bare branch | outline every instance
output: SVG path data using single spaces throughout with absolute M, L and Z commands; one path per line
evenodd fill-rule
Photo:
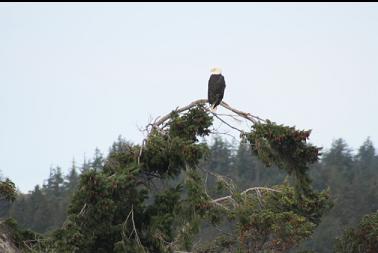
M 229 195 L 227 196 L 218 198 L 211 201 L 211 203 L 217 203 L 227 200 L 232 199 L 231 195 Z
M 261 190 L 269 191 L 273 192 L 277 192 L 280 193 L 281 191 L 274 189 L 266 187 L 252 187 L 247 189 L 242 192 L 241 191 L 241 195 L 245 195 L 249 192 L 252 191 L 256 191 L 256 192 L 258 195 L 259 198 L 261 195 L 260 189 Z M 236 201 L 232 198 L 232 195 L 230 195 L 222 197 L 212 200 L 211 203 L 217 204 L 215 203 L 223 202 L 227 200 L 231 200 L 232 202 Z
M 220 105 L 229 110 L 233 112 L 239 116 L 244 118 L 250 121 L 254 124 L 258 123 L 258 121 L 266 121 L 262 119 L 249 113 L 241 111 L 232 107 L 225 102 L 223 100 Z M 192 102 L 188 105 L 183 107 L 177 107 L 175 111 L 175 112 L 180 113 L 184 111 L 188 110 L 193 107 L 201 104 L 205 104 L 209 101 L 206 99 L 199 99 Z M 155 127 L 159 127 L 161 125 L 171 117 L 171 113 L 168 113 L 160 118 L 157 122 L 155 119 L 155 123 L 150 124 Z M 232 115 L 228 115 L 226 116 L 230 116 Z
M 78 215 L 79 216 L 80 216 L 84 215 L 86 207 L 87 207 L 87 204 L 85 203 L 82 208 Z
M 207 103 L 207 99 L 199 99 L 192 102 L 188 105 L 181 108 L 177 107 L 175 111 L 178 113 L 188 110 L 193 107 L 200 104 L 204 104 Z M 171 113 L 168 114 L 160 118 L 160 120 L 152 124 L 156 127 L 160 126 L 162 124 L 171 117 Z
M 212 112 L 213 115 L 225 124 L 231 128 L 240 132 L 240 133 L 244 133 L 245 132 L 231 125 L 218 116 L 216 113 Z
M 217 181 L 217 182 L 221 182 L 226 185 L 227 188 L 230 193 L 231 191 L 232 195 L 235 191 L 235 186 L 233 182 L 232 178 L 228 177 L 224 175 L 221 175 L 217 173 L 210 171 L 204 168 L 200 167 L 197 166 L 196 168 L 201 170 L 205 173 L 207 173 L 215 177 Z
M 224 116 L 229 117 L 233 119 L 238 122 L 241 122 L 241 120 L 235 117 L 240 116 L 236 114 L 229 114 L 217 113 L 218 116 Z
M 263 190 L 275 192 L 282 193 L 280 192 L 282 191 L 271 188 L 265 187 L 251 187 L 253 188 L 249 188 L 242 192 L 241 194 L 245 194 L 249 192 L 250 191 Z
M 143 150 L 144 147 L 147 141 L 146 139 L 143 139 L 142 144 L 140 148 L 138 157 L 137 161 L 138 165 L 140 164 L 140 160 Z
M 128 215 L 124 223 L 123 224 L 123 229 L 122 234 L 126 237 L 125 231 L 125 227 L 127 226 L 128 221 L 131 215 L 131 220 L 133 228 L 133 229 L 129 236 L 128 235 L 129 240 L 134 233 L 135 235 L 135 239 L 138 245 L 145 251 L 143 246 L 141 242 L 138 234 L 137 231 L 135 224 L 134 217 L 133 205 L 132 204 L 131 210 Z
M 233 108 L 225 102 L 223 100 L 220 105 L 227 109 L 246 119 L 250 121 L 254 124 L 258 123 L 258 121 L 262 121 L 264 122 L 266 121 L 262 119 L 249 113 L 241 111 L 237 109 Z
M 133 207 L 132 208 L 132 212 L 131 216 L 134 232 L 135 230 L 136 239 L 138 244 L 143 247 L 141 243 L 140 239 L 135 226 L 134 216 Z

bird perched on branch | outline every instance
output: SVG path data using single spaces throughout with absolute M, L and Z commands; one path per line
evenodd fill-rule
M 222 69 L 218 67 L 215 67 L 211 69 L 211 75 L 208 84 L 208 103 L 210 104 L 210 108 L 212 112 L 216 111 L 217 107 L 221 102 L 223 98 L 226 85 L 225 82 L 224 77 L 222 74 Z

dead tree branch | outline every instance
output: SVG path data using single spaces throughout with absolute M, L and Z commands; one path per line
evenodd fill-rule
M 215 113 L 212 112 L 212 114 L 222 122 L 231 128 L 240 132 L 241 133 L 245 132 L 231 125 L 225 121 Z
M 232 107 L 228 104 L 226 102 L 222 101 L 220 105 L 226 109 L 247 120 L 253 123 L 254 124 L 258 123 L 260 121 L 266 121 L 262 119 L 247 112 L 244 112 L 240 110 L 236 109 Z M 198 105 L 203 104 L 205 104 L 209 101 L 206 99 L 198 99 L 183 107 L 177 107 L 174 111 L 178 113 L 180 113 L 190 109 Z M 158 128 L 168 120 L 169 120 L 172 114 L 172 112 L 171 112 L 155 120 L 154 123 L 148 124 L 155 128 Z
M 175 111 L 175 112 L 180 113 L 190 109 L 200 104 L 204 104 L 207 103 L 207 99 L 199 99 L 192 102 L 188 105 L 181 108 L 177 108 Z M 160 118 L 161 119 L 156 122 L 156 120 L 152 125 L 156 127 L 160 126 L 161 125 L 171 117 L 171 113 L 168 114 Z
M 262 193 L 261 195 L 261 190 L 280 193 L 281 191 L 274 189 L 266 187 L 253 187 L 245 190 L 240 193 L 241 195 L 245 195 L 250 192 L 253 191 L 255 191 L 259 200 L 260 204 L 262 204 L 261 199 Z M 210 202 L 217 205 L 221 204 L 221 203 L 230 200 L 235 206 L 236 200 L 233 199 L 232 195 L 228 195 L 228 196 L 221 197 L 213 200 Z
M 223 100 L 220 105 L 227 109 L 246 119 L 250 121 L 254 124 L 256 124 L 260 121 L 266 122 L 262 119 L 249 113 L 241 111 L 232 107 L 225 102 Z
M 131 233 L 129 234 L 128 238 L 129 240 L 134 233 L 135 235 L 135 239 L 138 245 L 145 251 L 143 246 L 141 242 L 138 234 L 137 231 L 135 224 L 134 217 L 134 213 L 133 206 L 132 204 L 131 210 L 128 215 L 124 223 L 123 224 L 123 229 L 122 233 L 125 238 L 126 236 L 126 232 L 125 234 L 127 224 L 130 217 L 131 215 L 131 220 L 132 226 L 133 228 Z

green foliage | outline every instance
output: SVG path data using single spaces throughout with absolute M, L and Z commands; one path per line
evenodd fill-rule
M 179 116 L 177 112 L 173 111 L 171 114 L 171 119 L 169 123 L 170 128 L 169 129 L 169 135 L 172 137 L 179 137 L 183 139 L 187 140 L 193 143 L 198 141 L 198 136 L 203 137 L 209 135 L 210 131 L 209 127 L 212 125 L 213 119 L 206 113 L 204 105 L 199 105 L 192 108 L 188 110 L 189 111 L 182 116 Z
M 318 159 L 320 148 L 314 146 L 306 142 L 310 135 L 311 131 L 297 130 L 295 128 L 276 124 L 267 120 L 266 123 L 262 123 L 254 124 L 250 133 L 246 133 L 244 137 L 250 142 L 253 151 L 267 166 L 276 165 L 280 168 L 285 170 L 289 175 L 294 174 L 298 181 L 297 188 L 308 194 L 310 191 L 310 183 L 311 181 L 307 174 L 309 168 L 309 164 L 315 163 Z
M 99 252 L 138 252 L 169 253 L 179 250 L 198 252 L 244 252 L 285 251 L 299 244 L 304 239 L 309 237 L 320 222 L 320 218 L 331 206 L 328 192 L 314 192 L 310 190 L 307 172 L 309 164 L 317 161 L 319 149 L 306 143 L 310 131 L 298 131 L 293 128 L 278 126 L 273 123 L 258 124 L 244 137 L 250 142 L 251 146 L 240 145 L 237 153 L 233 153 L 228 144 L 218 139 L 210 149 L 203 143 L 199 143 L 199 138 L 209 136 L 213 119 L 202 104 L 180 114 L 172 112 L 169 120 L 160 127 L 153 126 L 146 140 L 140 146 L 130 143 L 120 138 L 116 141 L 105 159 L 97 149 L 95 159 L 83 165 L 79 182 L 75 171 L 71 171 L 65 180 L 59 168 L 52 170 L 46 185 L 41 189 L 37 186 L 30 196 L 20 199 L 19 212 L 32 198 L 37 206 L 30 205 L 28 212 L 39 218 L 43 216 L 49 221 L 54 213 L 51 208 L 38 213 L 30 210 L 40 210 L 40 203 L 48 205 L 60 203 L 69 203 L 66 219 L 61 227 L 45 237 L 48 244 L 43 252 Z M 295 189 L 286 183 L 275 185 L 273 190 L 263 191 L 250 190 L 244 193 L 231 179 L 220 175 L 208 180 L 207 170 L 213 177 L 217 173 L 227 174 L 239 183 L 250 186 L 250 179 L 255 184 L 266 182 L 282 183 L 283 175 L 275 170 L 269 174 L 262 163 L 279 167 L 288 173 L 296 176 L 300 187 Z M 229 194 L 225 202 L 211 201 L 213 199 Z M 204 234 L 205 225 L 218 232 Z M 198 237 L 204 235 L 212 238 L 198 243 Z M 299 188 L 307 191 L 305 195 L 298 198 Z M 72 194 L 67 202 L 66 194 Z M 61 205 L 56 210 L 64 210 Z M 251 149 L 257 156 L 251 155 Z M 69 189 L 75 187 L 75 191 Z
M 276 188 L 282 192 L 282 194 L 271 194 L 267 196 L 269 199 L 270 207 L 276 210 L 286 211 L 290 210 L 304 217 L 313 223 L 318 225 L 321 221 L 321 217 L 334 206 L 330 199 L 330 194 L 329 190 L 322 191 L 316 194 L 312 194 L 304 197 L 300 199 L 296 198 L 296 194 L 294 188 L 289 187 L 284 183 Z
M 40 233 L 47 233 L 62 225 L 66 217 L 66 211 L 72 195 L 77 186 L 79 176 L 76 171 L 75 166 L 73 166 L 69 174 L 65 179 L 59 167 L 55 169 L 54 168 L 50 170 L 50 174 L 46 184 L 41 187 L 38 185 L 28 194 L 19 194 L 13 204 L 9 208 L 8 215 L 16 220 L 21 228 L 28 228 Z
M 142 170 L 153 175 L 166 176 L 174 177 L 187 167 L 195 167 L 207 151 L 207 145 L 195 143 L 198 141 L 197 136 L 207 136 L 210 132 L 209 128 L 212 123 L 212 118 L 207 115 L 203 105 L 191 109 L 185 114 L 181 116 L 174 112 L 171 113 L 171 119 L 168 124 L 169 128 L 169 132 L 164 132 L 154 129 L 147 140 L 141 158 Z
M 245 188 L 253 186 L 270 185 L 275 185 L 283 182 L 287 174 L 284 170 L 280 170 L 277 166 L 274 165 L 268 169 L 267 169 L 265 165 L 256 155 L 251 152 L 252 148 L 248 143 L 240 142 L 236 153 L 233 159 L 232 174 L 228 175 L 229 176 L 234 175 L 237 170 L 237 180 L 239 187 Z
M 161 240 L 168 241 L 174 240 L 174 231 L 171 230 L 176 220 L 177 216 L 181 210 L 179 209 L 181 208 L 180 201 L 182 189 L 182 185 L 177 185 L 175 188 L 171 188 L 163 192 L 156 195 L 155 198 L 154 204 L 150 206 L 146 211 L 146 216 L 149 220 L 150 228 L 151 228 L 149 232 L 152 235 L 156 235 L 160 234 L 162 236 Z M 158 243 L 162 242 L 159 239 L 157 242 Z
M 197 143 L 197 136 L 204 136 L 210 133 L 208 128 L 213 121 L 201 105 L 190 110 L 182 116 L 172 113 L 172 117 L 168 124 L 170 130 L 164 131 L 152 130 L 142 150 L 140 146 L 129 143 L 122 140 L 115 144 L 104 164 L 100 170 L 89 170 L 81 175 L 79 187 L 73 198 L 68 212 L 69 216 L 64 226 L 54 234 L 56 248 L 63 252 L 125 252 L 171 252 L 170 243 L 178 239 L 184 248 L 189 248 L 191 235 L 198 231 L 198 217 L 197 212 L 204 201 L 198 197 L 198 187 L 196 175 L 186 169 L 196 166 L 207 150 L 206 145 Z M 177 176 L 183 172 L 188 174 L 188 180 L 178 184 L 174 187 L 163 188 L 158 191 L 153 191 L 148 185 L 154 181 Z
M 0 198 L 9 201 L 14 201 L 16 198 L 16 190 L 15 185 L 12 181 L 7 178 L 6 177 L 5 181 L 0 181 Z
M 377 252 L 378 246 L 378 211 L 364 216 L 361 221 L 356 228 L 350 228 L 345 231 L 341 237 L 337 239 L 335 247 L 335 253 L 372 253 Z
M 236 174 L 232 164 L 233 163 L 231 150 L 232 146 L 228 142 L 224 140 L 219 136 L 216 135 L 210 148 L 208 156 L 203 160 L 201 162 L 201 166 L 204 168 L 209 169 L 222 175 L 232 176 Z M 247 155 L 250 156 L 250 154 Z
M 367 139 L 358 150 L 357 154 L 353 155 L 351 150 L 343 139 L 337 139 L 332 144 L 331 148 L 323 154 L 321 162 L 311 169 L 310 173 L 318 189 L 328 188 L 334 204 L 333 208 L 322 218 L 322 222 L 314 233 L 311 240 L 303 242 L 299 249 L 311 249 L 317 252 L 323 252 L 328 253 L 333 252 L 336 237 L 340 237 L 347 228 L 356 227 L 364 215 L 376 210 L 378 210 L 378 194 L 376 187 L 378 180 L 378 170 L 376 169 L 378 164 L 378 159 L 371 141 Z
M 200 160 L 207 149 L 204 144 L 196 144 L 189 140 L 183 139 L 180 137 L 163 134 L 157 131 L 153 131 L 148 139 L 144 150 L 141 157 L 141 164 L 144 171 L 159 176 L 168 176 L 173 177 L 178 175 L 187 166 L 193 167 L 198 164 L 199 158 Z
M 244 252 L 283 252 L 297 245 L 304 239 L 309 237 L 320 222 L 319 218 L 331 207 L 328 192 L 322 192 L 299 200 L 296 196 L 294 188 L 286 184 L 282 184 L 274 187 L 274 191 L 261 192 L 259 191 L 241 194 L 236 193 L 232 194 L 235 201 L 233 211 L 226 211 L 223 215 L 227 214 L 227 220 L 221 219 L 224 222 L 228 220 L 234 221 L 232 227 L 227 236 L 223 233 L 211 243 L 202 248 L 199 252 L 223 252 L 226 243 L 229 250 L 233 252 L 238 249 Z M 219 221 L 219 225 L 223 224 Z
M 2 228 L 3 233 L 5 230 L 10 235 L 11 239 L 16 246 L 17 248 L 21 249 L 26 252 L 32 252 L 34 251 L 29 251 L 39 242 L 37 241 L 43 239 L 43 236 L 30 230 L 24 230 L 19 227 L 17 223 L 13 218 L 9 218 L 2 223 L 1 226 L 5 226 L 5 228 Z M 29 243 L 24 243 L 27 242 Z
M 68 219 L 62 229 L 56 232 L 56 244 L 61 251 L 74 252 L 78 250 L 85 252 L 111 252 L 114 246 L 106 238 L 110 237 L 116 242 L 121 240 L 122 224 L 133 206 L 133 211 L 140 214 L 143 207 L 143 202 L 146 196 L 146 192 L 142 189 L 137 189 L 139 184 L 135 176 L 136 172 L 131 170 L 125 170 L 124 173 L 114 176 L 92 170 L 90 170 L 81 175 L 79 188 L 73 198 L 68 211 Z

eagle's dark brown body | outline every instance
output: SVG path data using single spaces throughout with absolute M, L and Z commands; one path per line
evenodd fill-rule
M 221 102 L 223 98 L 226 85 L 225 82 L 224 78 L 222 74 L 212 74 L 210 77 L 208 84 L 208 101 L 211 106 L 212 109 L 215 109 Z

